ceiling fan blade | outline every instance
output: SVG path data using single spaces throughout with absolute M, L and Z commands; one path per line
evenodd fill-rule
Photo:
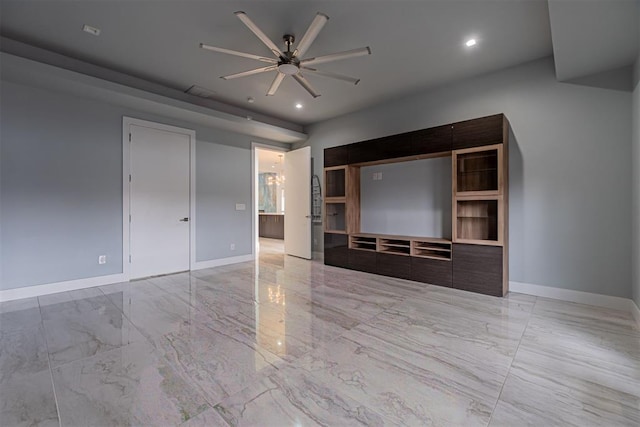
M 359 79 L 344 75 L 330 72 L 322 71 L 313 68 L 307 67 L 300 67 L 307 72 L 317 75 L 321 76 L 340 80 L 348 82 L 356 85 L 361 81 Z
M 296 50 L 294 51 L 293 56 L 303 56 L 313 42 L 328 20 L 330 18 L 326 15 L 318 12 L 298 45 Z
M 269 89 L 266 95 L 268 96 L 272 96 L 275 94 L 283 80 L 286 75 L 282 73 L 278 72 Z
M 272 51 L 277 58 L 281 58 L 282 53 L 276 44 L 247 16 L 245 12 L 239 11 L 234 13 L 249 29 L 251 31 Z
M 345 59 L 355 57 L 367 55 L 371 54 L 371 51 L 369 47 L 365 47 L 363 48 L 355 49 L 343 52 L 336 53 L 313 58 L 303 59 L 305 60 L 300 61 L 300 64 L 305 66 L 312 65 Z
M 212 46 L 200 43 L 200 48 L 216 52 L 223 53 L 256 60 L 269 63 L 277 63 L 277 59 L 270 58 L 266 58 L 258 55 L 236 51 Z
M 320 96 L 310 84 L 302 74 L 298 73 L 291 76 L 315 98 L 319 97 Z
M 222 79 L 227 80 L 243 77 L 261 73 L 275 70 L 277 69 L 277 65 L 271 65 L 273 66 L 269 66 L 242 72 L 221 77 Z

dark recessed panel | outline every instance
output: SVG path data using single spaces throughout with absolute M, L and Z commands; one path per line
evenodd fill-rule
M 348 264 L 350 269 L 372 273 L 377 273 L 376 252 L 366 251 L 354 249 L 349 249 L 348 254 Z
M 411 279 L 411 257 L 407 256 L 379 253 L 377 255 L 377 265 L 378 269 L 377 274 L 406 279 Z
M 328 148 L 324 150 L 324 167 L 340 166 L 348 164 L 348 146 L 344 145 L 339 147 Z
M 324 262 L 325 264 L 339 267 L 348 268 L 348 235 L 343 234 L 324 233 Z
M 411 155 L 417 155 L 452 151 L 452 128 L 450 124 L 447 125 L 411 132 L 410 137 L 412 146 L 411 151 L 412 151 Z
M 445 287 L 452 287 L 452 262 L 448 261 L 425 258 L 411 257 L 411 279 L 417 281 Z
M 503 248 L 499 246 L 490 246 L 463 244 L 453 244 L 452 263 L 453 261 L 453 288 L 460 289 L 496 296 L 503 296 L 502 292 L 503 284 Z
M 459 149 L 503 143 L 503 126 L 504 114 L 490 116 L 456 123 L 453 124 L 453 136 L 452 149 Z

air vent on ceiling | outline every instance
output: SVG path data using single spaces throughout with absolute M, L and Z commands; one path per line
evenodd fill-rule
M 212 98 L 215 96 L 215 92 L 209 89 L 195 85 L 193 85 L 185 91 L 185 93 L 204 98 Z

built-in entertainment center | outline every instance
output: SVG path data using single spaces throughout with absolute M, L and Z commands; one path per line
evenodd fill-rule
M 496 296 L 504 296 L 508 291 L 508 148 L 509 123 L 503 114 L 490 116 L 331 148 L 324 149 L 324 263 L 329 265 L 471 291 Z M 442 210 L 452 218 L 442 222 L 451 225 L 451 230 L 436 236 L 424 236 L 371 233 L 361 229 L 361 208 L 363 181 L 362 170 L 371 170 L 370 166 L 382 165 L 443 157 L 451 157 L 451 210 Z

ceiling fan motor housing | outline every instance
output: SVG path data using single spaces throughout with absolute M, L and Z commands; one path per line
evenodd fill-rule
M 279 72 L 286 75 L 296 75 L 299 71 L 299 60 L 295 57 L 291 51 L 291 46 L 295 40 L 295 36 L 288 34 L 283 35 L 283 39 L 287 47 L 287 51 L 282 53 L 281 58 L 279 62 L 277 67 Z

